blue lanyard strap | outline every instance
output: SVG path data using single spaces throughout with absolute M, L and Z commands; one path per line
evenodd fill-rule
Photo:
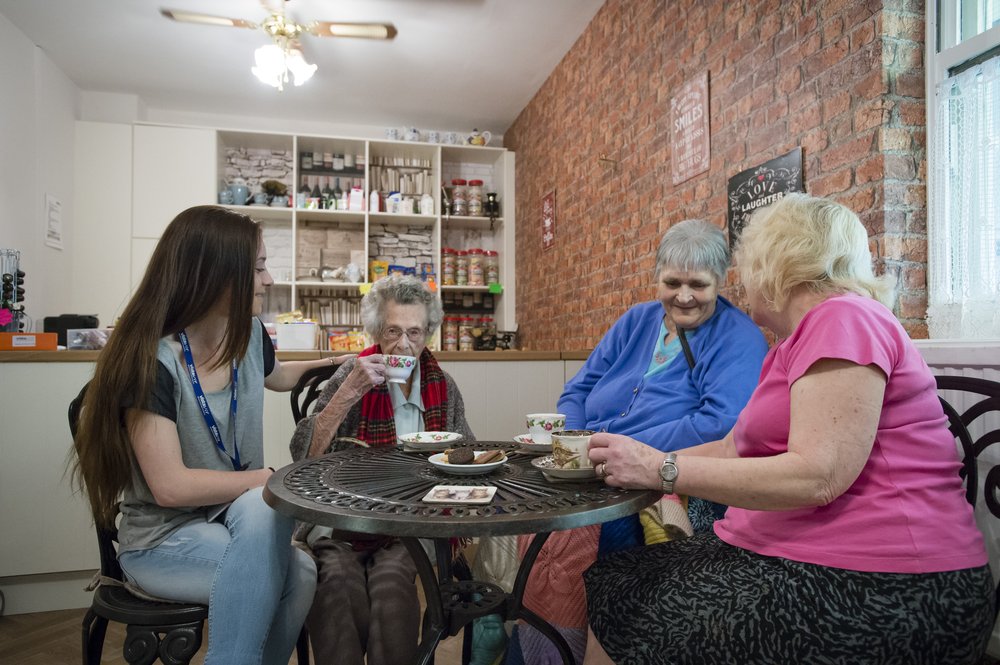
M 178 334 L 192 387 L 197 401 L 201 409 L 203 417 L 218 449 L 229 458 L 235 471 L 247 470 L 249 464 L 241 465 L 240 456 L 237 444 L 237 398 L 238 370 L 237 363 L 233 360 L 231 374 L 231 398 L 230 411 L 233 435 L 233 446 L 234 454 L 230 455 L 224 445 L 219 428 L 206 398 L 196 370 L 188 338 L 186 332 L 182 330 Z

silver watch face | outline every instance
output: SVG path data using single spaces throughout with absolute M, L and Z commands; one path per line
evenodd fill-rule
M 664 459 L 659 470 L 659 475 L 664 482 L 672 482 L 678 477 L 678 469 L 676 465 L 676 456 L 669 456 Z

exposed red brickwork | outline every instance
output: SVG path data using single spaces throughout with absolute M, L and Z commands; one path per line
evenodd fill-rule
M 900 294 L 895 310 L 913 337 L 926 337 L 925 134 L 923 72 L 923 4 L 912 0 L 675 0 L 609 0 L 505 135 L 505 146 L 517 152 L 517 245 L 519 337 L 526 348 L 544 350 L 591 348 L 629 305 L 652 298 L 654 254 L 660 235 L 677 221 L 698 216 L 725 227 L 728 177 L 802 145 L 804 152 L 806 186 L 810 194 L 833 197 L 857 212 L 869 231 L 880 269 L 898 275 Z M 711 170 L 675 187 L 671 183 L 670 98 L 684 82 L 707 69 L 710 76 Z M 541 196 L 555 189 L 557 216 L 555 247 L 541 251 Z M 739 299 L 734 273 L 723 294 Z

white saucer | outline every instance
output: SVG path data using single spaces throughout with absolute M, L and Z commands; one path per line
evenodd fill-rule
M 437 468 L 446 473 L 453 475 L 483 475 L 495 470 L 507 462 L 507 458 L 505 454 L 499 461 L 482 464 L 450 464 L 443 461 L 445 456 L 443 452 L 428 457 L 428 461 Z M 474 450 L 474 455 L 478 455 L 486 451 L 478 450 Z
M 538 454 L 543 453 L 552 453 L 552 447 L 551 443 L 546 444 L 542 443 L 535 443 L 530 434 L 522 434 L 513 437 L 513 440 L 519 444 L 522 451 L 525 452 Z
M 447 445 L 461 440 L 464 437 L 459 433 L 439 431 L 421 431 L 403 435 L 397 439 L 405 445 L 413 447 L 422 447 L 438 445 Z
M 551 455 L 534 459 L 530 463 L 544 473 L 544 475 L 560 479 L 573 479 L 580 480 L 596 478 L 596 471 L 591 467 L 576 469 L 565 469 L 556 467 Z

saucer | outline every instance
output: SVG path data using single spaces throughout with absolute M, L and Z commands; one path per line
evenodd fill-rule
M 594 468 L 590 467 L 575 469 L 565 469 L 556 467 L 551 455 L 534 459 L 531 462 L 532 466 L 542 471 L 545 476 L 565 480 L 571 479 L 578 480 L 583 480 L 597 477 Z
M 483 475 L 495 470 L 507 462 L 507 458 L 505 454 L 499 461 L 482 464 L 450 464 L 443 461 L 445 457 L 444 453 L 439 453 L 429 457 L 428 461 L 437 468 L 446 473 L 453 475 Z M 485 451 L 477 450 L 473 452 L 476 456 Z
M 547 444 L 534 442 L 530 434 L 522 434 L 513 437 L 513 440 L 519 444 L 522 452 L 539 454 L 552 452 L 552 447 L 551 443 Z

